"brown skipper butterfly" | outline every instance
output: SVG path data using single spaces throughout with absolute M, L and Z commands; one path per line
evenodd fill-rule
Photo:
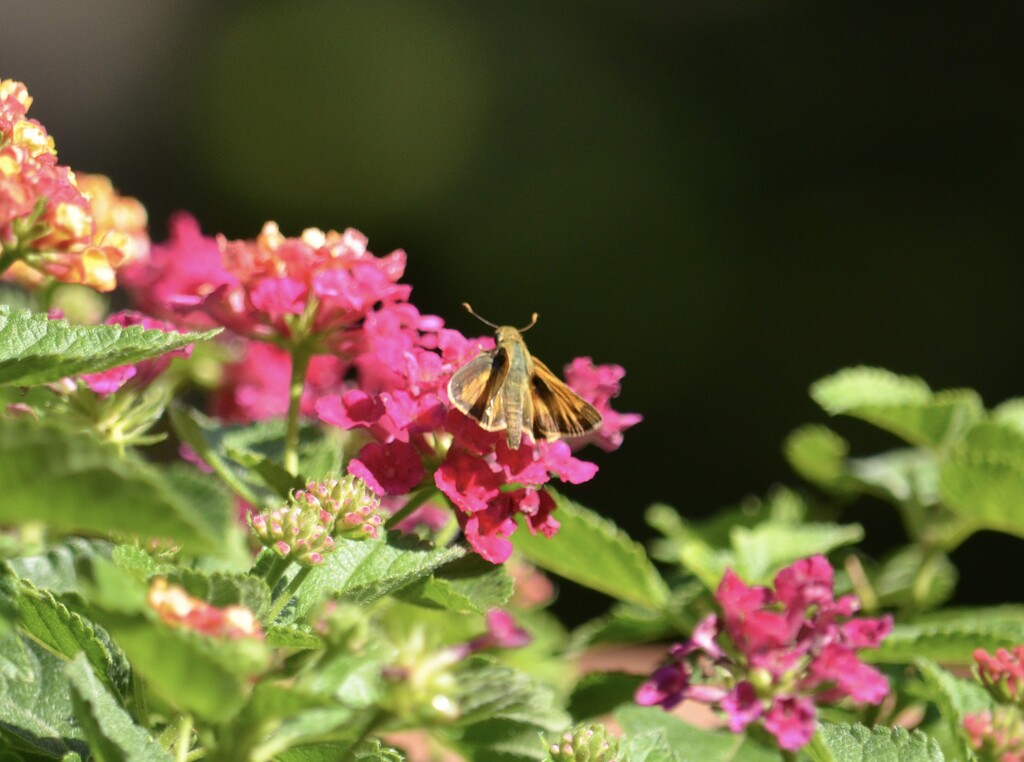
M 496 349 L 483 352 L 454 373 L 448 385 L 448 395 L 455 407 L 474 420 L 486 431 L 505 431 L 507 444 L 512 449 L 519 449 L 523 430 L 530 432 L 535 441 L 582 436 L 600 426 L 602 419 L 597 410 L 573 391 L 542 362 L 530 354 L 521 334 L 534 326 L 538 316 L 534 312 L 531 322 L 523 328 L 496 325 L 476 314 L 467 302 L 463 306 L 472 315 L 496 330 Z

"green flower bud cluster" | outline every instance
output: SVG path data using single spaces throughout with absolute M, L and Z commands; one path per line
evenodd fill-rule
M 293 491 L 287 506 L 249 516 L 249 525 L 262 543 L 282 557 L 306 566 L 314 566 L 323 562 L 325 555 L 335 548 L 335 536 L 343 536 L 349 539 L 376 538 L 384 518 L 378 513 L 379 500 L 361 479 L 351 476 L 347 476 L 340 480 L 330 479 L 308 483 L 304 489 Z
M 595 724 L 581 724 L 566 732 L 557 743 L 551 745 L 549 749 L 549 762 L 615 762 L 618 758 L 618 741 L 608 733 L 603 726 Z

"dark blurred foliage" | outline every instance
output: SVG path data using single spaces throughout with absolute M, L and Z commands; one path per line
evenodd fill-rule
M 4 0 L 0 5 L 0 75 L 25 81 L 36 100 L 32 112 L 54 134 L 63 163 L 104 174 L 148 206 L 157 240 L 171 210 L 190 208 L 208 231 L 249 238 L 270 218 L 291 236 L 308 226 L 362 229 L 377 254 L 405 247 L 415 303 L 469 333 L 485 331 L 457 307 L 465 299 L 493 321 L 520 324 L 541 313 L 529 347 L 554 368 L 581 354 L 628 368 L 619 408 L 646 415 L 615 455 L 595 454 L 603 473 L 571 494 L 643 538 L 642 509 L 659 499 L 694 517 L 791 477 L 779 443 L 798 423 L 824 418 L 805 394 L 810 382 L 845 365 L 867 363 L 922 376 L 935 387 L 974 386 L 990 404 L 1024 392 L 1020 344 L 1024 169 L 1020 3 L 938 4 L 763 2 L 756 0 L 518 2 L 265 2 Z M 960 597 L 1013 598 L 989 585 L 989 537 L 972 540 L 956 557 L 965 572 Z M 897 522 L 883 506 L 859 511 L 875 541 Z M 998 553 L 1019 558 L 1020 543 L 1000 537 Z M 867 427 L 842 428 L 864 446 Z

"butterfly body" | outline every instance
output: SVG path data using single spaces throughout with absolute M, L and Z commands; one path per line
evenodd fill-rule
M 536 441 L 581 436 L 597 428 L 602 420 L 596 409 L 580 397 L 528 351 L 520 329 L 509 326 L 496 326 L 496 346 L 494 350 L 482 352 L 453 375 L 448 385 L 448 395 L 454 405 L 488 431 L 505 431 L 507 444 L 512 449 L 518 449 L 521 444 L 523 431 L 529 432 Z

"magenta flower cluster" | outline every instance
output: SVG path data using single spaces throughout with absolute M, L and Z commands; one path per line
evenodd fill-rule
M 808 744 L 814 732 L 817 706 L 848 699 L 859 705 L 880 703 L 890 691 L 887 679 L 878 671 L 858 659 L 858 650 L 878 647 L 892 629 L 892 617 L 852 618 L 859 609 L 859 599 L 851 595 L 834 598 L 834 569 L 821 555 L 800 560 L 777 573 L 773 588 L 747 585 L 728 569 L 715 595 L 722 614 L 712 614 L 696 626 L 689 641 L 671 647 L 668 661 L 637 689 L 636 700 L 643 705 L 659 705 L 668 709 L 687 699 L 711 705 L 726 713 L 730 730 L 740 732 L 756 721 L 775 737 L 781 749 L 794 750 Z
M 225 370 L 224 382 L 214 397 L 213 412 L 227 421 L 246 422 L 284 414 L 288 410 L 292 360 L 297 350 L 311 355 L 300 408 L 302 413 L 343 429 L 361 432 L 367 441 L 348 465 L 349 473 L 364 480 L 391 510 L 400 509 L 417 488 L 437 488 L 450 502 L 466 538 L 480 555 L 497 564 L 509 558 L 516 514 L 524 515 L 527 529 L 550 536 L 558 530 L 553 499 L 542 487 L 553 479 L 575 484 L 592 479 L 598 467 L 574 457 L 566 442 L 529 443 L 510 451 L 501 432 L 486 432 L 451 405 L 445 389 L 452 374 L 482 350 L 493 347 L 492 338 L 469 338 L 446 326 L 440 317 L 422 314 L 409 300 L 411 287 L 400 283 L 407 256 L 400 250 L 379 258 L 368 250 L 366 237 L 351 228 L 341 233 L 305 230 L 300 238 L 286 238 L 269 222 L 255 241 L 231 241 L 204 236 L 194 218 L 181 214 L 172 220 L 170 242 L 154 246 L 149 257 L 124 269 L 121 278 L 144 310 L 180 325 L 197 328 L 224 326 L 240 359 Z M 595 365 L 589 358 L 578 358 L 566 368 L 566 381 L 601 412 L 605 423 L 589 440 L 609 451 L 621 445 L 623 431 L 640 421 L 640 415 L 618 413 L 611 408 L 624 372 L 618 365 Z

